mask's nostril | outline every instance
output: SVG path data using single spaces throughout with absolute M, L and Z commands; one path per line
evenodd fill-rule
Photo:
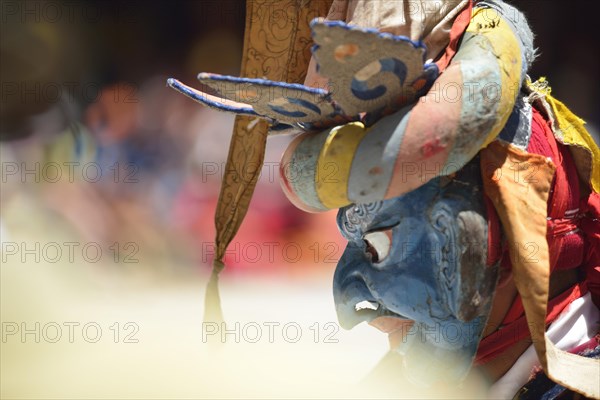
M 371 310 L 376 311 L 379 309 L 379 303 L 378 303 L 371 301 L 365 300 L 360 302 L 355 305 L 355 311 L 367 310 Z

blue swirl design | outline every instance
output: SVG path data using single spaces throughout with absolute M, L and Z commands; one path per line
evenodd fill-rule
M 322 115 L 321 109 L 316 105 L 306 100 L 301 99 L 297 98 L 285 98 L 289 104 L 294 104 L 298 105 L 315 113 L 318 115 Z M 277 106 L 272 104 L 268 104 L 268 107 L 275 112 L 287 117 L 300 118 L 305 117 L 309 114 L 301 111 L 290 111 L 286 110 L 283 106 Z
M 315 113 L 321 115 L 321 109 L 316 105 L 306 100 L 298 98 L 287 98 L 287 99 L 290 103 L 299 105 L 307 109 L 311 110 Z
M 424 72 L 419 79 L 425 79 L 426 82 L 423 87 L 419 89 L 416 93 L 416 97 L 419 98 L 425 95 L 433 85 L 434 81 L 438 78 L 439 74 L 439 69 L 435 63 L 429 63 L 424 65 Z
M 307 116 L 307 114 L 301 111 L 289 111 L 280 106 L 277 106 L 269 104 L 268 107 L 273 111 L 284 116 L 294 118 L 302 118 Z
M 372 100 L 381 97 L 386 93 L 387 89 L 383 84 L 370 89 L 368 87 L 368 80 L 364 81 L 353 78 L 351 85 L 351 90 L 354 95 L 361 100 Z M 403 62 L 395 58 L 387 58 L 378 60 L 380 67 L 379 74 L 386 72 L 391 72 L 399 79 L 401 87 L 403 85 L 407 74 L 407 67 Z

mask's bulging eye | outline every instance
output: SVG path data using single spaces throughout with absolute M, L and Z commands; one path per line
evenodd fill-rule
M 386 259 L 389 254 L 391 245 L 392 231 L 388 230 L 386 231 L 379 231 L 367 233 L 363 237 L 366 247 L 366 251 L 371 257 L 371 261 L 374 263 L 379 263 Z

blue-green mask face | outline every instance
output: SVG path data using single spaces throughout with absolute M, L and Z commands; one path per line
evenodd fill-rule
M 487 223 L 478 163 L 471 163 L 457 174 L 453 180 L 437 178 L 418 189 L 403 196 L 380 202 L 342 208 L 338 215 L 338 227 L 349 242 L 337 266 L 334 278 L 334 297 L 339 320 L 343 327 L 350 328 L 363 321 L 369 322 L 380 316 L 392 316 L 416 321 L 396 351 L 403 353 L 405 370 L 409 379 L 421 384 L 438 380 L 460 380 L 469 370 L 489 313 L 497 276 L 497 267 L 486 266 L 487 250 Z

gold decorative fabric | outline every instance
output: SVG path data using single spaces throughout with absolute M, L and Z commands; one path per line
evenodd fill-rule
M 332 0 L 248 0 L 246 4 L 246 21 L 243 56 L 241 72 L 242 76 L 252 78 L 262 78 L 293 83 L 303 83 L 311 56 L 312 38 L 309 24 L 312 19 L 325 16 L 329 10 Z M 222 322 L 222 314 L 218 290 L 218 276 L 223 267 L 222 259 L 229 244 L 237 232 L 245 216 L 263 164 L 268 126 L 266 122 L 252 117 L 237 116 L 235 123 L 215 217 L 216 234 L 215 243 L 215 257 L 212 274 L 207 288 L 205 307 L 205 321 Z

